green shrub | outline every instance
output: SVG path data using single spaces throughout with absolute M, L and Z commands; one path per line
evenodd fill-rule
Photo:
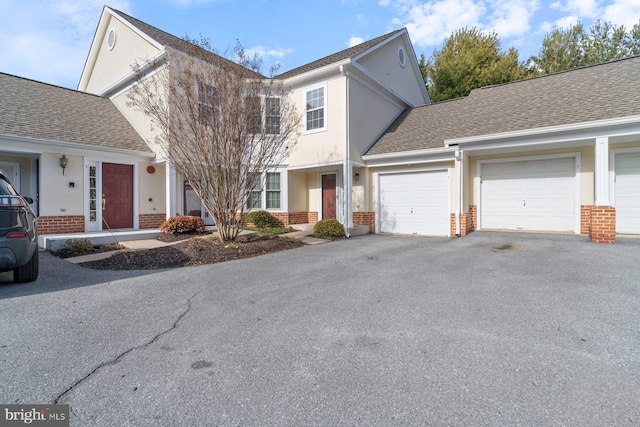
M 254 224 L 258 228 L 270 228 L 274 226 L 274 222 L 275 220 L 273 216 L 268 212 L 264 210 L 256 210 L 258 211 L 253 211 L 248 214 L 245 219 L 245 222 L 249 222 Z
M 338 221 L 334 219 L 323 219 L 316 223 L 313 229 L 313 236 L 323 238 L 328 237 L 343 237 L 344 233 L 343 225 Z
M 205 224 L 202 218 L 194 216 L 175 216 L 177 217 L 172 217 L 166 220 L 161 224 L 160 229 L 163 233 L 169 234 L 190 232 L 194 231 L 202 234 L 205 230 Z
M 95 245 L 88 239 L 73 239 L 65 241 L 65 247 L 71 251 L 76 252 L 89 252 L 95 250 Z

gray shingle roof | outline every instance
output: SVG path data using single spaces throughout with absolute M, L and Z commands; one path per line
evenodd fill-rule
M 170 34 L 124 13 L 115 9 L 109 8 L 139 30 L 157 42 L 163 45 L 168 46 L 176 50 L 197 56 L 213 64 L 222 64 L 240 69 L 244 72 L 249 72 L 255 78 L 265 78 L 260 74 L 247 69 L 235 63 L 202 48 Z
M 81 144 L 99 147 L 131 150 L 152 153 L 150 149 L 139 135 L 109 99 L 19 77 L 0 72 L 0 135 L 7 135 Z
M 352 47 L 325 57 L 283 73 L 274 77 L 277 79 L 285 79 L 337 62 L 349 58 L 353 57 L 365 51 L 370 48 L 404 30 L 400 29 L 367 41 Z
M 417 107 L 403 112 L 366 154 L 381 154 L 444 147 L 444 140 L 506 132 L 523 130 L 640 115 L 640 56 L 535 78 L 472 90 L 468 97 Z

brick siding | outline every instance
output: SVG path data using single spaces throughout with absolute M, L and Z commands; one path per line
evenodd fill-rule
M 368 225 L 369 229 L 369 233 L 375 233 L 375 212 L 353 212 L 352 217 L 354 226 Z
M 580 226 L 580 231 L 581 235 L 590 235 L 591 231 L 591 215 L 592 215 L 591 211 L 594 206 L 586 205 L 581 205 Z
M 157 214 L 139 214 L 139 229 L 146 229 L 159 228 L 166 218 L 166 214 L 162 213 Z
M 592 242 L 601 243 L 607 243 L 611 244 L 616 242 L 616 219 L 615 208 L 610 206 L 593 206 L 591 209 L 590 238 Z
M 273 217 L 274 217 L 275 221 L 274 225 L 278 227 L 287 227 L 294 224 L 304 224 L 309 223 L 314 224 L 318 222 L 318 212 L 270 212 Z M 236 218 L 241 224 L 246 225 L 245 219 L 247 214 L 243 213 L 244 214 L 237 214 Z
M 40 235 L 51 234 L 76 233 L 85 231 L 85 219 L 84 215 L 69 215 L 65 216 L 42 216 L 38 217 L 38 232 Z

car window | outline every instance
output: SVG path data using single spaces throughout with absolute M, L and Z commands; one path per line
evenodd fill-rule
M 11 184 L 2 177 L 0 175 L 0 195 L 13 195 L 17 196 L 18 194 Z

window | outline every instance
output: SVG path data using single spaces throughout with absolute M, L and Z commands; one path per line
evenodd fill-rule
M 266 173 L 266 209 L 280 209 L 280 173 Z
M 265 114 L 265 132 L 268 134 L 280 134 L 280 98 L 266 98 L 265 103 L 266 103 Z
M 258 134 L 264 132 L 266 134 L 280 134 L 280 98 L 266 98 L 264 101 L 265 105 L 264 118 L 264 129 L 262 129 L 263 121 L 261 99 L 257 97 L 250 97 L 245 100 L 246 104 L 246 113 L 249 118 L 249 132 L 253 134 Z
M 255 174 L 251 192 L 248 199 L 247 204 L 247 210 L 258 209 L 262 209 L 262 193 L 261 178 L 260 174 Z
M 262 188 L 262 174 L 256 174 L 250 195 L 247 202 L 247 210 L 258 209 L 281 209 L 281 174 L 277 172 L 265 174 L 265 189 Z
M 261 100 L 259 97 L 249 97 L 245 99 L 246 116 L 247 115 L 249 122 L 249 132 L 252 134 L 261 134 L 262 117 Z
M 205 123 L 209 122 L 213 119 L 214 115 L 214 106 L 216 102 L 217 98 L 217 91 L 214 87 L 203 82 L 198 82 L 198 113 L 200 121 Z
M 320 87 L 306 92 L 306 130 L 309 131 L 317 129 L 322 129 L 325 127 L 324 118 L 325 98 L 324 93 L 324 87 Z

